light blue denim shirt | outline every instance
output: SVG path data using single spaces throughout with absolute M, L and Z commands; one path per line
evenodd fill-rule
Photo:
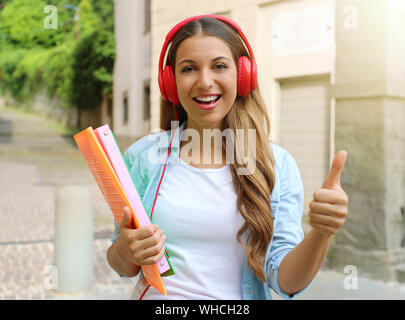
M 271 289 L 275 291 L 278 295 L 286 299 L 292 299 L 309 288 L 312 282 L 303 290 L 291 296 L 287 294 L 280 288 L 278 280 L 278 271 L 283 258 L 296 246 L 301 242 L 304 236 L 301 224 L 303 210 L 304 190 L 299 170 L 295 161 L 289 152 L 276 144 L 269 142 L 274 156 L 276 177 L 275 185 L 270 198 L 274 224 L 274 230 L 272 239 L 267 249 L 266 258 L 264 262 L 264 269 L 267 273 L 267 281 L 263 282 L 256 277 L 252 269 L 248 267 L 247 260 L 245 254 L 242 279 L 242 295 L 243 299 L 255 300 L 272 299 Z M 124 154 L 124 159 L 146 211 L 150 215 L 156 193 L 163 170 L 171 138 L 172 131 L 168 130 L 146 135 L 130 146 Z M 186 128 L 186 121 L 178 129 L 177 125 L 171 148 L 171 152 L 168 162 L 171 163 L 175 158 L 172 154 L 179 154 L 180 139 L 182 131 Z M 115 222 L 115 228 L 112 239 L 113 244 L 119 236 L 119 227 Z M 164 185 L 164 176 L 161 184 Z M 140 271 L 140 277 L 144 277 Z

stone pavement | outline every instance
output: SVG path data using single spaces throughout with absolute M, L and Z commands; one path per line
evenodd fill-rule
M 310 288 L 297 297 L 296 300 L 405 300 L 405 285 L 397 282 L 387 282 L 380 280 L 372 280 L 359 276 L 357 280 L 357 284 L 351 283 L 352 287 L 345 288 L 345 282 L 346 274 L 323 268 L 319 272 Z
M 55 197 L 58 186 L 72 183 L 86 186 L 92 191 L 94 214 L 93 268 L 93 286 L 91 291 L 74 297 L 89 295 L 101 296 L 108 293 L 110 297 L 128 297 L 135 279 L 122 279 L 108 266 L 105 256 L 106 251 L 110 244 L 113 222 L 111 213 L 89 171 L 71 136 L 63 136 L 53 121 L 48 120 L 35 116 L 0 108 L 0 279 L 0 299 L 51 299 L 64 297 L 44 288 L 44 267 L 54 264 L 54 223 Z
M 136 279 L 120 278 L 108 265 L 105 255 L 110 243 L 113 225 L 112 215 L 71 136 L 64 136 L 52 121 L 35 116 L 0 108 L 0 299 L 128 299 Z M 93 284 L 90 291 L 71 295 L 62 295 L 52 290 L 46 290 L 44 284 L 44 267 L 54 264 L 54 224 L 55 196 L 58 186 L 69 183 L 84 185 L 92 191 L 94 212 L 93 271 Z M 358 278 L 358 289 L 348 290 L 344 288 L 345 274 L 331 270 L 325 263 L 310 289 L 297 297 L 298 300 L 307 299 L 405 299 L 405 286 L 402 284 Z M 281 299 L 275 294 L 274 299 Z

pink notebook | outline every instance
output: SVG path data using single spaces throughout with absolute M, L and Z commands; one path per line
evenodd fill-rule
M 143 204 L 141 200 L 126 166 L 119 148 L 114 136 L 112 132 L 107 124 L 94 130 L 94 132 L 110 162 L 115 172 L 134 211 L 141 227 L 151 225 L 151 222 L 146 212 Z M 174 274 L 172 267 L 165 252 L 165 254 L 157 264 L 159 271 L 162 276 L 166 276 Z

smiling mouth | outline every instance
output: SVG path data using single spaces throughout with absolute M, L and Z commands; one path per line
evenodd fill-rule
M 215 100 L 207 101 L 200 101 L 195 98 L 193 98 L 193 100 L 200 104 L 202 104 L 209 105 L 214 103 L 218 101 L 222 96 L 220 94 Z

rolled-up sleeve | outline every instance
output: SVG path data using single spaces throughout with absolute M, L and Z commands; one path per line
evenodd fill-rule
M 285 256 L 302 241 L 304 235 L 301 223 L 302 219 L 304 196 L 304 190 L 302 181 L 298 167 L 295 160 L 289 152 L 285 150 L 280 166 L 280 196 L 277 213 L 274 217 L 274 229 L 272 242 L 269 250 L 266 267 L 268 278 L 268 284 L 277 294 L 286 299 L 292 299 L 306 290 L 310 285 L 301 291 L 290 296 L 281 289 L 278 280 L 278 273 L 280 265 Z

